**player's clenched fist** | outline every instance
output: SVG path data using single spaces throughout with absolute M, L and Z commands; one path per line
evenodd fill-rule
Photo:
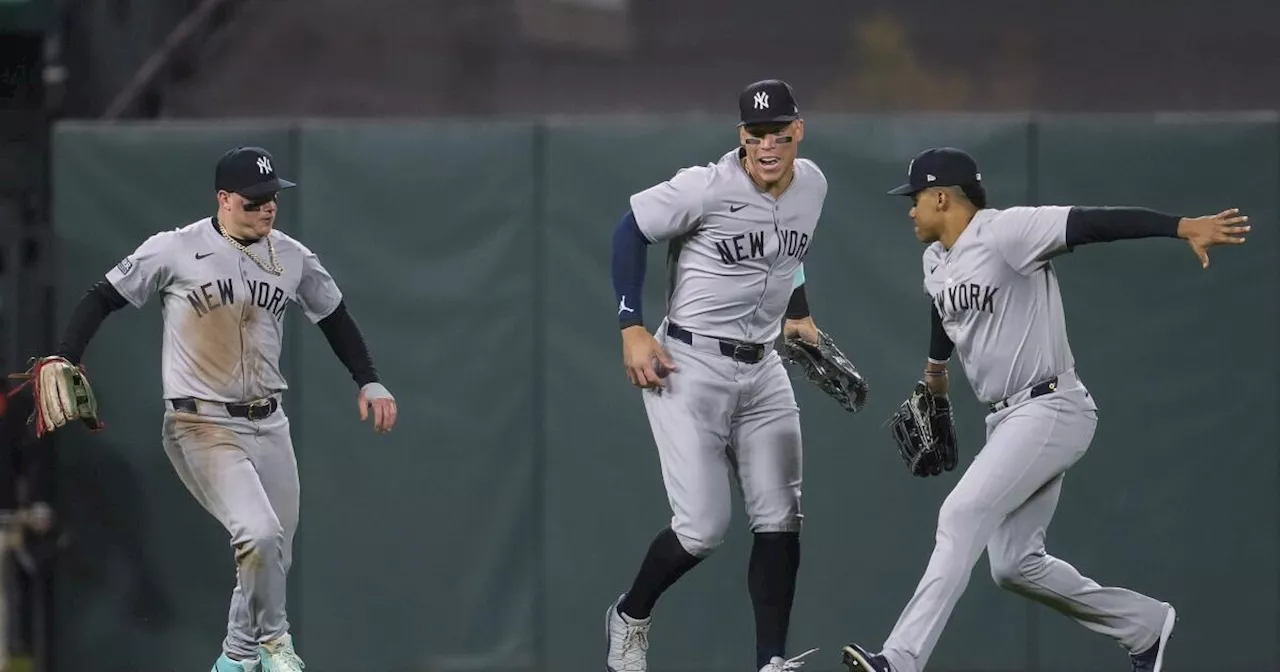
M 622 330 L 624 368 L 630 381 L 641 388 L 658 388 L 663 386 L 662 378 L 677 368 L 670 357 L 653 336 L 642 326 L 636 325 Z
M 1247 225 L 1248 217 L 1239 214 L 1239 209 L 1232 208 L 1211 216 L 1192 218 L 1183 218 L 1178 225 L 1178 236 L 1186 240 L 1201 262 L 1203 269 L 1210 265 L 1206 248 L 1216 245 L 1227 244 L 1241 244 L 1246 241 L 1242 234 L 1249 232 L 1251 227 Z
M 812 316 L 799 319 L 785 319 L 783 333 L 784 339 L 793 337 L 797 337 L 806 342 L 815 345 L 819 343 L 818 330 Z

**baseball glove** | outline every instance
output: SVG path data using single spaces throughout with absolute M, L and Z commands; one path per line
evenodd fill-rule
M 798 367 L 809 381 L 818 386 L 822 391 L 835 399 L 845 410 L 855 413 L 863 408 L 866 402 L 868 390 L 867 382 L 833 341 L 829 335 L 818 329 L 819 342 L 815 345 L 794 336 L 785 339 L 780 354 L 784 360 Z
M 27 381 L 17 389 L 30 386 L 35 410 L 27 422 L 35 424 L 37 437 L 41 437 L 73 421 L 80 420 L 93 432 L 106 427 L 99 417 L 96 397 L 82 367 L 77 367 L 61 356 L 50 356 L 33 359 L 31 368 L 24 373 L 9 376 Z
M 958 450 L 952 409 L 948 397 L 931 393 L 924 382 L 920 381 L 916 385 L 909 397 L 902 403 L 889 421 L 894 439 L 898 446 L 902 458 L 912 474 L 923 477 L 934 476 L 954 469 L 958 460 Z

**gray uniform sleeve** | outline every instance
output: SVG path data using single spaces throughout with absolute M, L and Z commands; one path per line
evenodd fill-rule
M 313 323 L 317 323 L 333 312 L 342 300 L 342 294 L 334 279 L 320 261 L 317 255 L 309 249 L 299 244 L 303 257 L 303 266 L 297 291 L 299 304 L 307 317 Z
M 1071 208 L 1067 206 L 1043 206 L 1039 207 L 1015 207 L 1003 210 L 986 226 L 989 240 L 1012 267 L 1020 273 L 1026 275 L 1038 269 L 1041 263 L 1054 256 L 1069 251 L 1066 242 L 1066 222 Z
M 141 308 L 151 296 L 166 287 L 172 280 L 172 269 L 174 232 L 162 232 L 153 235 L 146 240 L 133 252 L 118 263 L 106 273 L 106 280 L 134 307 Z
M 680 170 L 670 179 L 631 196 L 630 205 L 640 231 L 652 242 L 657 243 L 674 238 L 689 232 L 698 226 L 703 214 L 704 194 L 712 173 L 711 166 L 695 166 Z

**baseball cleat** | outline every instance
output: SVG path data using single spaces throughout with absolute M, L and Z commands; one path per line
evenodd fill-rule
M 211 672 L 258 672 L 259 668 L 257 658 L 241 661 L 236 661 L 229 658 L 224 651 L 215 662 Z
M 651 618 L 635 619 L 620 613 L 619 606 L 624 596 L 620 596 L 609 608 L 606 615 L 606 630 L 608 645 L 606 665 L 608 672 L 647 672 L 647 664 L 648 634 Z
M 1151 647 L 1145 651 L 1131 656 L 1134 672 L 1161 672 L 1165 650 L 1177 618 L 1176 612 L 1172 605 L 1168 605 L 1168 611 L 1157 642 Z
M 886 658 L 882 655 L 874 655 L 858 644 L 850 644 L 842 648 L 842 663 L 849 672 L 893 672 Z
M 792 672 L 800 668 L 804 663 L 800 660 L 819 649 L 815 648 L 809 650 L 790 659 L 784 659 L 778 656 L 773 657 L 765 666 L 761 668 L 760 672 Z
M 293 648 L 292 639 L 288 633 L 279 638 L 261 645 L 259 649 L 260 658 L 262 663 L 261 672 L 303 672 L 305 665 Z

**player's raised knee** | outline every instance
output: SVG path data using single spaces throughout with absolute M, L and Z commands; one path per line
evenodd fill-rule
M 1034 554 L 1013 554 L 989 553 L 991 574 L 994 582 L 1000 587 L 1007 590 L 1018 591 L 1025 587 L 1034 585 L 1035 581 L 1043 572 L 1045 560 L 1044 555 Z
M 708 556 L 721 546 L 727 533 L 728 521 L 717 521 L 698 522 L 679 524 L 674 527 L 678 540 L 686 552 L 696 557 L 704 557 Z

